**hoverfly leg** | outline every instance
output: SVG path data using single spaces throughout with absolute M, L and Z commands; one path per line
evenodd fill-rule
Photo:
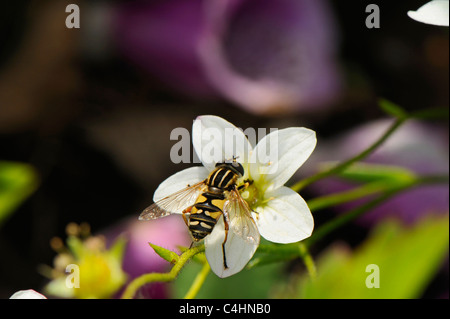
M 188 217 L 187 219 L 186 214 L 190 213 L 192 209 L 193 206 L 191 206 L 189 207 L 184 210 L 183 211 L 182 213 L 183 219 L 187 227 L 189 227 Z
M 241 190 L 248 187 L 253 184 L 254 181 L 249 179 L 248 179 L 243 182 L 245 183 L 241 185 L 237 187 L 236 187 L 239 192 Z
M 225 243 L 226 245 L 228 235 L 229 227 L 228 223 L 226 219 L 227 218 L 224 218 L 225 232 L 225 236 L 224 240 L 222 244 L 223 257 L 224 263 L 224 268 L 226 269 L 228 268 L 226 260 Z

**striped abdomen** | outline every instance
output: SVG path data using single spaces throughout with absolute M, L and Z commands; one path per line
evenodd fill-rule
M 205 192 L 201 194 L 192 208 L 189 219 L 189 228 L 195 241 L 199 241 L 211 233 L 218 220 L 223 213 L 223 207 L 225 200 L 224 192 L 230 189 L 236 185 L 236 181 L 240 173 L 230 164 L 219 164 L 216 168 L 209 176 L 206 180 L 205 183 L 208 188 Z
M 192 209 L 191 214 L 189 218 L 189 228 L 195 241 L 199 241 L 212 232 L 214 227 L 222 213 L 223 206 L 225 199 L 223 193 L 212 193 L 206 192 L 199 196 L 197 201 L 194 205 Z

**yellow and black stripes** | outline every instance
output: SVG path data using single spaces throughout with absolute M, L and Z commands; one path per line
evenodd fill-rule
M 191 231 L 193 238 L 197 241 L 203 239 L 207 235 L 211 233 L 217 221 L 222 214 L 223 203 L 225 199 L 224 194 L 211 193 L 205 192 L 198 198 L 197 203 L 193 206 L 189 220 L 189 230 Z
M 220 190 L 229 190 L 232 186 L 236 184 L 237 176 L 238 176 L 236 172 L 228 167 L 224 166 L 226 167 L 220 167 L 216 168 L 216 170 L 212 172 L 206 181 L 206 184 L 210 187 Z
M 189 213 L 189 220 L 185 219 L 195 242 L 203 239 L 213 231 L 214 227 L 219 219 L 223 214 L 223 209 L 226 199 L 226 193 L 237 188 L 236 184 L 239 177 L 244 175 L 244 171 L 242 165 L 238 163 L 233 158 L 233 162 L 218 163 L 215 168 L 204 182 L 207 188 L 198 198 L 195 204 L 182 213 Z M 224 268 L 228 268 L 226 260 L 225 244 L 227 240 L 229 227 L 227 220 L 224 218 L 225 238 L 222 245 L 224 260 Z
M 206 180 L 207 190 L 199 196 L 190 213 L 189 222 L 189 228 L 195 241 L 199 241 L 211 233 L 218 220 L 223 213 L 223 206 L 225 202 L 225 197 L 224 192 L 230 190 L 235 187 L 239 172 L 227 164 L 220 165 L 219 164 Z

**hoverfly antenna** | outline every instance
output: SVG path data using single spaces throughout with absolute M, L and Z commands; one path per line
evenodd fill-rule
M 234 156 L 233 154 L 232 159 L 226 159 L 221 163 L 226 163 L 233 164 L 238 162 L 235 160 L 239 158 L 239 156 Z

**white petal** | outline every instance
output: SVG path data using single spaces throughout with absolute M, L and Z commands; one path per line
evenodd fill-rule
M 212 233 L 205 238 L 205 251 L 206 257 L 211 268 L 214 273 L 221 278 L 228 277 L 237 273 L 242 270 L 254 254 L 259 244 L 252 244 L 236 235 L 230 230 L 228 233 L 228 237 L 225 246 L 226 261 L 228 268 L 224 269 L 224 263 L 222 246 L 225 236 L 223 218 L 221 217 L 217 224 L 216 224 Z
M 191 167 L 181 171 L 171 176 L 165 180 L 159 185 L 154 194 L 153 199 L 155 202 L 168 196 L 176 192 L 185 188 L 189 185 L 197 183 L 206 179 L 209 173 L 207 169 L 201 166 L 197 166 L 195 167 Z
M 308 158 L 314 150 L 317 141 L 315 132 L 309 129 L 293 127 L 275 131 L 262 138 L 255 148 L 250 159 L 250 172 L 251 176 L 257 183 L 271 185 L 268 189 L 276 189 L 284 185 L 297 170 Z
M 270 241 L 278 243 L 293 243 L 304 239 L 310 236 L 314 227 L 314 221 L 309 208 L 302 197 L 291 189 L 287 187 L 282 187 L 271 192 L 266 193 L 266 198 L 274 197 L 263 207 L 257 207 L 256 210 L 258 213 L 257 223 L 261 236 Z
M 32 289 L 27 289 L 29 290 L 21 290 L 14 293 L 10 298 L 11 299 L 47 299 L 45 296 L 39 293 Z
M 248 159 L 248 155 L 252 147 L 242 130 L 238 128 L 231 123 L 218 116 L 205 115 L 197 117 L 193 124 L 192 134 L 193 136 L 192 141 L 197 155 L 205 167 L 211 172 L 214 168 L 216 163 L 226 160 L 232 160 L 235 155 L 240 163 L 246 163 Z
M 416 11 L 408 11 L 408 16 L 413 19 L 420 22 L 434 25 L 445 26 L 449 26 L 449 0 L 434 0 L 427 3 L 421 7 Z

